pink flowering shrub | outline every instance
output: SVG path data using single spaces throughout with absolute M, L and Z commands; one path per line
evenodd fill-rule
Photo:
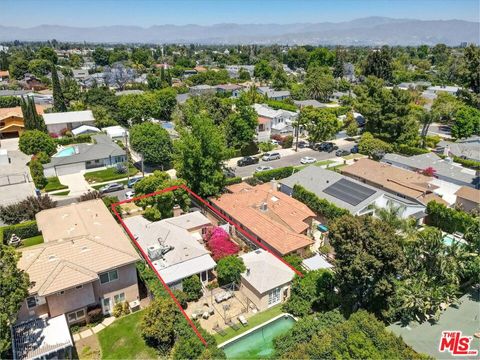
M 238 253 L 239 249 L 238 245 L 231 241 L 229 235 L 223 228 L 219 227 L 209 228 L 204 237 L 207 244 L 208 249 L 212 252 L 213 260 L 217 261 L 224 257 L 232 255 Z

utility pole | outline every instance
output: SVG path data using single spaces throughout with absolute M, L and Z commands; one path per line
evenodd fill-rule
M 125 129 L 125 133 L 124 135 L 126 152 L 127 160 L 127 182 L 131 181 L 130 180 L 130 173 L 129 169 L 130 163 L 130 154 L 128 142 L 128 133 Z

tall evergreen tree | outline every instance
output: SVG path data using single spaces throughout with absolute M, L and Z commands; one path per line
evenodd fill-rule
M 25 130 L 38 130 L 46 133 L 46 127 L 42 116 L 38 114 L 36 108 L 35 103 L 33 97 L 27 97 L 26 99 L 24 98 L 21 99 L 21 106 L 24 122 Z
M 66 102 L 64 97 L 63 94 L 58 75 L 57 70 L 54 64 L 52 62 L 51 66 L 52 80 L 53 91 L 54 109 L 57 112 L 66 112 L 67 110 Z

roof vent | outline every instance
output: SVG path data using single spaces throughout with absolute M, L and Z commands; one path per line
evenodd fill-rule
M 260 206 L 260 210 L 265 212 L 266 211 L 268 210 L 268 206 L 266 202 L 263 202 Z
M 57 260 L 57 257 L 54 255 L 49 255 L 48 257 L 48 261 L 53 261 Z
M 246 273 L 247 276 L 251 275 L 250 274 L 250 268 L 247 268 Z

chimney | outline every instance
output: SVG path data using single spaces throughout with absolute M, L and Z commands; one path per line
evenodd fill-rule
M 266 202 L 262 202 L 264 203 L 261 203 L 260 208 L 260 210 L 265 212 L 266 210 L 267 212 L 268 207 Z
M 276 180 L 274 179 L 272 179 L 271 182 L 271 186 L 273 191 L 277 191 L 278 189 L 278 184 Z

